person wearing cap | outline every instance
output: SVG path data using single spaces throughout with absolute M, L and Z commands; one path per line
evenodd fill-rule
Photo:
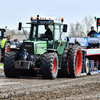
M 45 28 L 46 32 L 43 34 L 41 34 L 41 36 L 49 39 L 50 40 L 52 40 L 52 32 L 47 24 L 46 26 L 45 24 Z
M 97 33 L 94 29 L 93 25 L 92 27 L 91 25 L 91 31 L 86 35 L 92 37 L 93 37 L 93 33 Z

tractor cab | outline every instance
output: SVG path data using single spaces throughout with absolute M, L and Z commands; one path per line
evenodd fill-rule
M 33 17 L 29 18 L 31 19 L 31 22 L 26 24 L 30 24 L 30 31 L 29 38 L 27 39 L 32 40 L 36 39 L 37 41 L 40 40 L 38 41 L 43 40 L 64 40 L 63 36 L 64 38 L 63 32 L 67 32 L 67 25 L 64 25 L 66 24 L 56 22 L 53 20 L 49 18 L 49 19 L 44 18 L 46 19 L 42 18 L 42 20 L 40 17 L 40 20 L 38 15 L 36 19 L 33 19 Z M 52 35 L 51 39 L 47 39 L 49 38 L 42 35 L 45 35 L 46 30 L 45 27 L 47 25 L 52 33 Z M 22 23 L 19 23 L 19 28 L 17 29 L 21 30 Z M 62 23 L 63 21 L 64 20 L 62 17 Z
M 67 24 L 63 24 L 64 18 L 61 18 L 61 22 L 57 22 L 57 20 L 55 20 L 48 18 L 49 19 L 43 18 L 39 18 L 39 17 L 38 15 L 36 19 L 33 19 L 33 17 L 30 18 L 31 22 L 26 24 L 30 24 L 30 33 L 28 39 L 28 40 L 24 41 L 25 44 L 27 42 L 25 41 L 29 42 L 28 41 L 34 42 L 33 44 L 39 45 L 41 42 L 41 46 L 43 46 L 38 48 L 42 48 L 41 52 L 45 47 L 47 49 L 55 49 L 57 50 L 58 46 L 60 47 L 59 45 L 62 44 L 61 46 L 63 47 L 63 49 L 61 50 L 58 50 L 60 52 L 62 51 L 63 52 L 64 46 L 66 45 L 65 33 L 63 32 L 67 32 Z M 45 36 L 45 32 L 47 31 L 45 28 L 46 24 L 50 30 L 52 34 L 53 35 L 50 35 L 51 37 L 49 38 L 49 33 L 48 36 Z M 22 26 L 22 24 L 20 21 L 18 29 L 21 30 Z M 42 45 L 46 44 L 45 45 L 45 46 Z M 42 52 L 41 53 L 45 52 L 44 51 Z M 40 53 L 39 51 L 38 53 Z

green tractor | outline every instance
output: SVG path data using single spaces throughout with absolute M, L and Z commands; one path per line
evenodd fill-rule
M 39 18 L 39 14 L 36 19 L 33 19 L 31 16 L 31 22 L 30 22 L 26 24 L 30 24 L 30 33 L 28 39 L 16 45 L 16 48 L 11 48 L 9 52 L 6 53 L 4 60 L 4 68 L 5 76 L 9 78 L 10 76 L 10 78 L 14 77 L 15 78 L 21 76 L 36 76 L 37 74 L 41 74 L 42 76 L 42 78 L 51 79 L 55 79 L 57 76 L 62 77 L 73 77 L 75 78 L 80 77 L 82 66 L 82 54 L 81 49 L 79 44 L 70 44 L 69 45 L 68 40 L 65 36 L 65 32 L 67 32 L 67 24 L 63 24 L 63 19 L 62 17 L 61 22 L 57 22 L 49 18 L 50 19 L 43 19 Z M 48 26 L 49 28 L 49 33 L 46 37 L 45 27 Z M 21 30 L 22 26 L 22 25 L 21 21 L 19 24 L 19 28 L 17 29 Z M 50 38 L 49 39 L 49 34 L 50 36 Z M 52 35 L 50 35 L 51 34 L 52 32 Z
M 5 28 L 0 28 L 0 47 L 1 51 L 0 60 L 2 63 L 6 52 L 8 52 L 10 49 L 10 36 L 4 37 L 4 32 L 5 34 L 6 30 Z

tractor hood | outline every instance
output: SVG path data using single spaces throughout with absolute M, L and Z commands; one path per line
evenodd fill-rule
M 26 49 L 29 54 L 33 55 L 34 53 L 34 55 L 37 54 L 42 54 L 48 50 L 46 50 L 47 48 L 47 41 L 24 41 L 23 44 L 23 51 Z

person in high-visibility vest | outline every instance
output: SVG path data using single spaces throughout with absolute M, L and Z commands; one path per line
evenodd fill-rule
M 1 37 L 0 36 L 1 44 L 1 59 L 0 57 L 1 61 L 2 62 L 6 52 L 10 51 L 10 46 L 7 44 L 10 44 L 10 36 L 4 37 L 4 32 L 6 32 L 6 30 L 4 29 L 0 29 Z
M 1 44 L 1 53 L 2 59 L 4 57 L 5 53 L 5 47 L 6 39 L 2 39 Z
M 3 49 L 5 45 L 6 41 L 6 39 L 2 39 L 1 44 L 1 49 Z

